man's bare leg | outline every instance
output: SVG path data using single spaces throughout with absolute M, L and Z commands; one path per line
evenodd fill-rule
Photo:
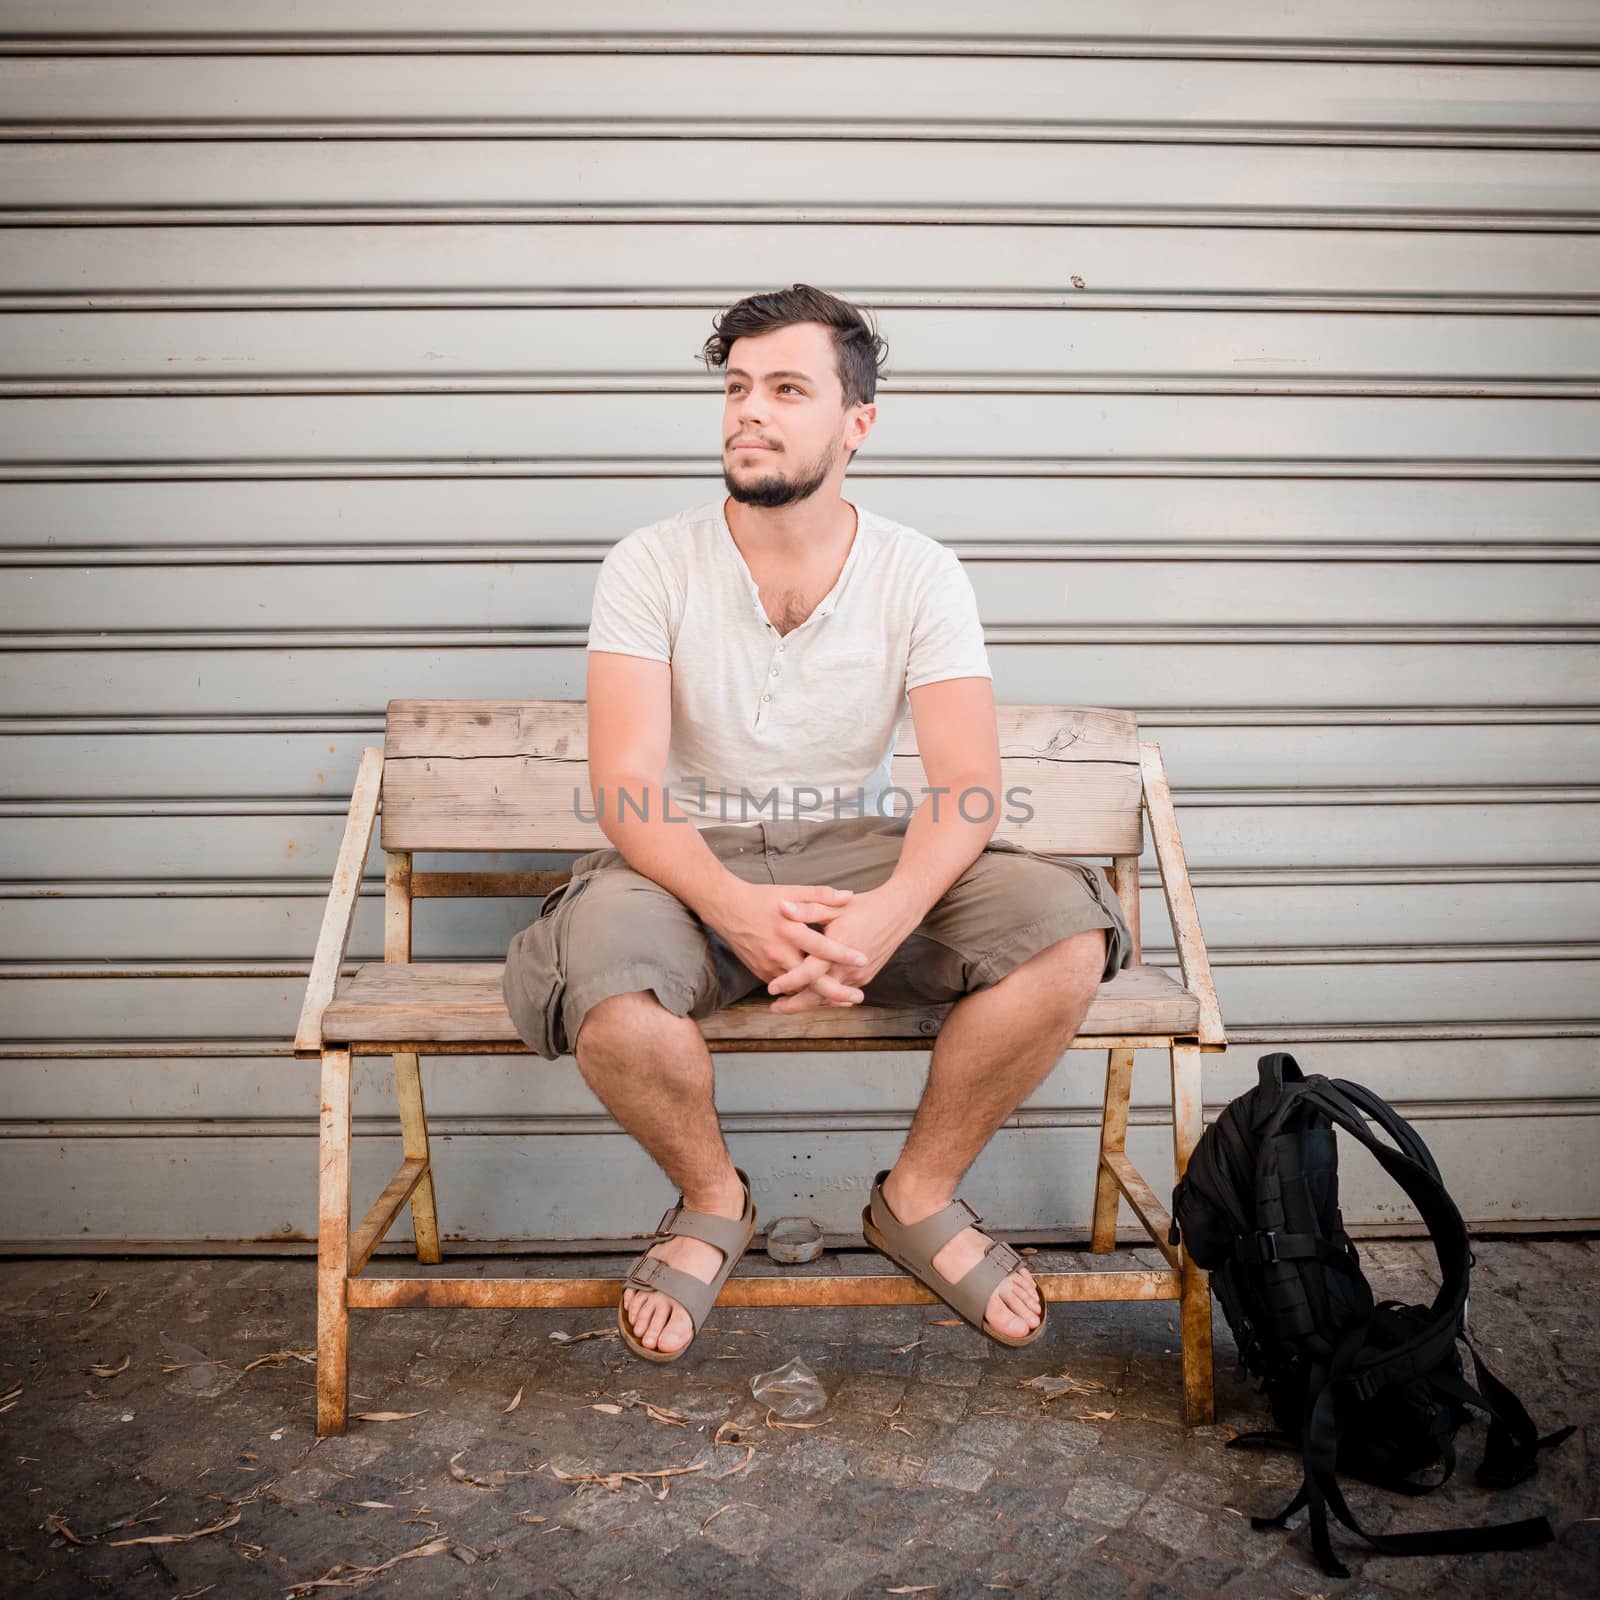
M 682 1191 L 685 1208 L 738 1219 L 744 1214 L 744 1192 L 723 1138 L 714 1106 L 712 1058 L 696 1021 L 670 1012 L 650 989 L 610 996 L 587 1011 L 573 1045 L 581 1073 L 618 1123 L 644 1147 Z M 623 1303 L 630 1327 L 643 1345 L 669 1353 L 683 1347 L 693 1336 L 692 1320 L 678 1303 L 657 1290 L 624 1289 Z M 676 1235 L 653 1248 L 650 1254 L 708 1283 L 722 1266 L 722 1252 L 701 1240 Z
M 1035 954 L 994 985 L 963 997 L 951 1008 L 934 1044 L 927 1084 L 901 1154 L 882 1188 L 894 1217 L 907 1224 L 921 1221 L 952 1201 L 962 1177 L 1004 1121 L 1051 1070 L 1074 1036 L 1104 974 L 1106 930 L 1091 929 L 1056 943 Z M 987 1303 L 986 1318 L 1001 1332 L 1021 1338 L 1041 1322 L 1042 1309 L 1033 1275 L 1020 1268 L 999 1285 Z M 945 1278 L 956 1282 L 981 1259 L 992 1240 L 973 1227 L 955 1236 L 933 1256 L 933 1265 Z

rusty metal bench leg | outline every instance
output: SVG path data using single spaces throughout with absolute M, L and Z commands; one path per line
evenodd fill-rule
M 1208 1279 L 1183 1248 L 1179 1265 L 1182 1278 L 1180 1315 L 1185 1417 L 1191 1427 L 1214 1420 L 1214 1397 L 1211 1300 Z M 1175 1173 L 1181 1177 L 1203 1130 L 1202 1054 L 1197 1044 L 1173 1044 L 1171 1052 Z
M 435 1205 L 435 1195 L 424 1099 L 418 1056 L 414 1053 L 400 1053 L 393 1056 L 399 1112 L 402 1128 L 404 1157 L 409 1161 L 420 1160 L 428 1165 L 410 1198 L 417 1260 L 424 1264 L 437 1264 L 442 1260 Z
M 348 1379 L 348 1278 L 350 1217 L 351 1059 L 348 1047 L 322 1049 L 321 1086 L 317 1295 L 317 1434 L 344 1434 L 346 1426 Z
M 1117 1223 L 1120 1205 L 1120 1191 L 1105 1157 L 1107 1153 L 1123 1153 L 1125 1145 L 1134 1050 L 1113 1048 L 1109 1049 L 1093 1213 L 1091 1250 L 1103 1254 L 1115 1249 Z

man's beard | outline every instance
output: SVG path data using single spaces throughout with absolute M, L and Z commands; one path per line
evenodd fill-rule
M 780 471 L 742 483 L 736 481 L 725 459 L 723 471 L 726 489 L 732 498 L 742 503 L 765 508 L 778 508 L 805 500 L 819 490 L 831 472 L 838 458 L 838 443 L 833 443 L 811 474 L 795 480 L 788 480 Z

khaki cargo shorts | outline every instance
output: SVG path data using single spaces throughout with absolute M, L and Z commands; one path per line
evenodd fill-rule
M 577 858 L 570 881 L 546 895 L 537 919 L 511 939 L 503 981 L 504 998 L 517 1032 L 536 1054 L 550 1060 L 570 1053 L 587 1010 L 609 995 L 650 989 L 673 1014 L 703 1018 L 765 987 L 715 931 L 667 890 L 631 867 L 613 846 Z M 868 1004 L 946 1003 L 995 983 L 1050 944 L 1091 928 L 1106 929 L 1106 979 L 1131 963 L 1132 943 L 1124 915 L 1103 869 L 1090 863 L 1028 851 L 1010 840 L 993 838 L 873 978 L 861 987 Z M 887 882 L 899 858 L 910 817 L 864 817 L 822 821 L 769 821 L 704 826 L 700 836 L 730 871 L 745 881 L 766 885 L 828 885 L 863 892 Z

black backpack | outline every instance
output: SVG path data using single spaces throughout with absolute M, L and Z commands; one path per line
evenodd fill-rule
M 1240 1365 L 1265 1392 L 1280 1433 L 1243 1435 L 1233 1445 L 1290 1444 L 1301 1452 L 1305 1475 L 1295 1498 L 1274 1517 L 1251 1519 L 1257 1529 L 1282 1528 L 1290 1515 L 1307 1505 L 1313 1546 L 1326 1574 L 1349 1576 L 1330 1548 L 1328 1512 L 1381 1553 L 1398 1556 L 1520 1549 L 1551 1542 L 1547 1519 L 1401 1535 L 1370 1535 L 1358 1525 L 1338 1485 L 1339 1472 L 1410 1496 L 1433 1491 L 1450 1478 L 1455 1466 L 1454 1438 L 1470 1407 L 1488 1414 L 1490 1431 L 1477 1482 L 1506 1488 L 1535 1474 L 1537 1452 L 1565 1441 L 1573 1427 L 1542 1438 L 1516 1396 L 1493 1376 L 1466 1337 L 1466 1318 L 1471 1252 L 1466 1227 L 1422 1138 L 1380 1098 L 1356 1083 L 1302 1073 L 1292 1055 L 1277 1053 L 1259 1058 L 1260 1085 L 1230 1103 L 1201 1138 L 1173 1195 L 1172 1243 L 1182 1240 L 1195 1263 L 1206 1270 L 1239 1349 Z M 1438 1259 L 1442 1285 L 1430 1306 L 1375 1302 L 1338 1205 L 1336 1126 L 1367 1148 L 1420 1212 Z M 1478 1387 L 1467 1383 L 1457 1340 L 1472 1353 Z M 1435 1482 L 1418 1482 L 1413 1474 L 1442 1468 Z

